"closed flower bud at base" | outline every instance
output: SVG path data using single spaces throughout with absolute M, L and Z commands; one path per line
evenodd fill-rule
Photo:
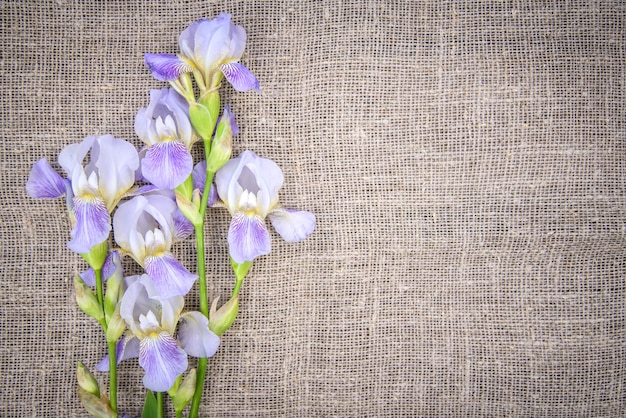
M 81 402 L 83 406 L 87 411 L 91 415 L 95 417 L 102 418 L 117 418 L 117 414 L 112 410 L 108 402 L 108 401 L 94 395 L 88 392 L 81 387 L 78 387 L 78 395 Z
M 183 381 L 172 398 L 174 407 L 177 412 L 181 412 L 185 407 L 191 400 L 195 392 L 196 378 L 196 369 L 191 369 L 187 376 Z
M 82 362 L 79 362 L 77 366 L 77 378 L 79 386 L 89 393 L 90 393 L 100 398 L 99 384 L 95 378 L 84 365 Z

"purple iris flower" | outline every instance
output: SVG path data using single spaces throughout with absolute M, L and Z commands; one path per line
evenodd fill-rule
M 163 297 L 185 295 L 191 288 L 198 276 L 188 271 L 174 256 L 170 250 L 174 241 L 187 235 L 189 230 L 187 223 L 181 222 L 181 217 L 176 204 L 170 197 L 158 194 L 138 196 L 120 205 L 113 217 L 114 235 L 116 243 L 143 267 L 154 281 L 154 285 Z
M 163 297 L 158 291 L 151 278 L 146 274 L 126 278 L 127 287 L 120 302 L 120 315 L 124 319 L 129 330 L 117 344 L 117 362 L 130 358 L 139 357 L 139 363 L 146 373 L 142 382 L 147 388 L 156 392 L 164 392 L 171 388 L 176 378 L 186 370 L 188 365 L 187 354 L 196 357 L 212 357 L 216 352 L 220 343 L 219 337 L 210 331 L 208 319 L 198 312 L 188 312 L 181 315 L 185 299 L 181 296 Z M 106 357 L 96 368 L 101 371 L 108 370 L 108 362 Z M 176 328 L 178 328 L 178 334 L 176 339 Z
M 232 218 L 228 234 L 230 255 L 235 262 L 241 263 L 269 253 L 271 249 L 270 236 L 265 224 L 265 218 L 269 217 L 270 221 L 284 241 L 295 242 L 303 240 L 313 232 L 316 222 L 315 217 L 311 212 L 285 209 L 280 206 L 278 200 L 278 192 L 283 183 L 283 174 L 277 164 L 270 160 L 259 157 L 251 151 L 245 151 L 236 158 L 229 161 L 214 176 L 219 199 L 230 211 Z
M 193 23 L 181 33 L 179 39 L 180 55 L 145 53 L 145 62 L 155 78 L 161 81 L 172 81 L 177 79 L 182 73 L 196 71 L 201 75 L 206 89 L 217 87 L 224 76 L 237 91 L 246 91 L 252 89 L 259 90 L 259 83 L 255 76 L 243 65 L 238 62 L 243 54 L 246 42 L 246 33 L 243 27 L 232 24 L 230 14 L 223 13 L 213 20 L 202 19 Z
M 141 173 L 144 178 L 161 189 L 173 189 L 185 181 L 192 171 L 193 167 L 193 159 L 190 152 L 193 145 L 199 138 L 195 133 L 189 120 L 188 105 L 185 99 L 172 89 L 164 88 L 159 90 L 153 89 L 150 93 L 150 101 L 148 107 L 140 109 L 135 118 L 135 132 L 146 145 L 145 153 L 141 161 Z
M 134 183 L 135 173 L 139 166 L 138 154 L 133 145 L 121 139 L 115 138 L 111 135 L 86 137 L 81 143 L 68 145 L 59 154 L 58 162 L 67 174 L 68 178 L 64 179 L 56 173 L 45 159 L 40 160 L 32 167 L 26 187 L 29 196 L 40 198 L 52 198 L 66 196 L 72 226 L 71 241 L 67 244 L 71 250 L 81 254 L 89 252 L 92 247 L 106 240 L 111 229 L 111 213 L 121 198 L 130 190 Z M 90 161 L 83 167 L 83 159 L 90 153 Z

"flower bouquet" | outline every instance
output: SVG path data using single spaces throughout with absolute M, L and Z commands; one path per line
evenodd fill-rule
M 90 268 L 74 277 L 76 300 L 81 309 L 101 325 L 108 354 L 94 369 L 108 374 L 108 389 L 80 362 L 77 367 L 78 395 L 85 409 L 95 417 L 122 417 L 117 400 L 117 364 L 135 357 L 144 372 L 143 383 L 147 390 L 142 417 L 161 417 L 164 413 L 164 393 L 170 397 L 176 417 L 181 417 L 190 402 L 189 417 L 197 417 L 203 392 L 208 359 L 218 351 L 221 336 L 233 325 L 238 313 L 241 286 L 256 257 L 270 253 L 271 241 L 266 224 L 266 217 L 280 236 L 290 243 L 303 240 L 314 231 L 315 217 L 311 212 L 286 209 L 279 204 L 278 193 L 283 183 L 282 170 L 273 162 L 247 150 L 232 159 L 232 139 L 239 131 L 230 106 L 221 106 L 219 90 L 224 79 L 237 91 L 260 90 L 257 78 L 240 62 L 246 42 L 245 29 L 232 23 L 230 15 L 222 14 L 213 20 L 203 19 L 193 23 L 180 34 L 178 55 L 145 53 L 145 63 L 156 79 L 168 83 L 169 87 L 151 91 L 148 106 L 138 111 L 135 118 L 135 132 L 144 145 L 139 151 L 130 143 L 111 135 L 89 136 L 79 143 L 65 146 L 57 160 L 67 177 L 60 176 L 45 158 L 33 164 L 26 186 L 29 195 L 36 198 L 65 198 L 71 226 L 68 248 L 82 256 Z M 219 308 L 217 299 L 208 303 L 204 227 L 207 208 L 226 208 L 232 217 L 228 232 L 228 248 L 235 279 L 230 299 Z M 194 234 L 198 260 L 195 273 L 182 264 L 173 254 L 172 246 Z M 144 270 L 142 275 L 124 276 L 121 259 L 129 256 Z M 198 282 L 199 311 L 185 311 L 185 297 Z M 191 151 L 196 142 L 202 142 L 205 159 L 194 164 Z M 189 369 L 188 356 L 198 357 L 197 368 Z

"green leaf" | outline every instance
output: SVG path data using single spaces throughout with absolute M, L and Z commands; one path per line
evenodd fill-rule
M 146 393 L 146 397 L 142 414 L 140 418 L 154 418 L 158 417 L 158 405 L 156 397 L 152 391 L 148 390 Z

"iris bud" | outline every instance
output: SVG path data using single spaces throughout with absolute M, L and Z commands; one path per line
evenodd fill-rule
M 232 154 L 232 138 L 237 132 L 237 127 L 235 123 L 234 116 L 226 105 L 223 115 L 218 123 L 213 141 L 211 146 L 211 150 L 207 162 L 207 171 L 212 172 L 217 172 L 230 158 Z
M 98 397 L 100 396 L 99 385 L 95 378 L 84 365 L 82 362 L 78 362 L 77 369 L 77 378 L 79 386 L 83 389 L 89 393 L 94 395 Z
M 79 276 L 75 276 L 74 280 L 75 294 L 77 303 L 81 310 L 98 321 L 104 320 L 104 313 L 96 297 L 91 289 L 84 284 L 83 280 Z
M 216 120 L 205 106 L 199 103 L 192 103 L 189 107 L 189 116 L 193 127 L 200 137 L 205 141 L 210 140 L 214 130 Z
M 194 189 L 191 201 L 177 190 L 175 190 L 176 203 L 181 213 L 195 226 L 201 225 L 202 219 L 200 212 L 200 205 L 201 203 L 200 192 L 198 189 Z
M 112 410 L 109 404 L 107 399 L 103 399 L 94 395 L 94 394 L 88 392 L 80 386 L 78 389 L 78 395 L 81 402 L 83 406 L 87 411 L 91 415 L 95 417 L 102 418 L 117 418 L 117 414 Z
M 203 93 L 199 99 L 199 103 L 203 105 L 209 112 L 211 116 L 213 121 L 216 121 L 219 116 L 220 106 L 220 98 L 219 94 L 217 90 L 208 90 Z
M 119 306 L 118 306 L 113 313 L 110 318 L 107 325 L 106 335 L 107 343 L 116 342 L 122 335 L 126 329 L 126 323 L 120 315 Z
M 173 402 L 174 407 L 176 412 L 182 412 L 185 407 L 191 400 L 195 392 L 196 378 L 196 369 L 191 369 L 186 378 L 185 378 L 177 389 L 176 393 L 172 396 Z

